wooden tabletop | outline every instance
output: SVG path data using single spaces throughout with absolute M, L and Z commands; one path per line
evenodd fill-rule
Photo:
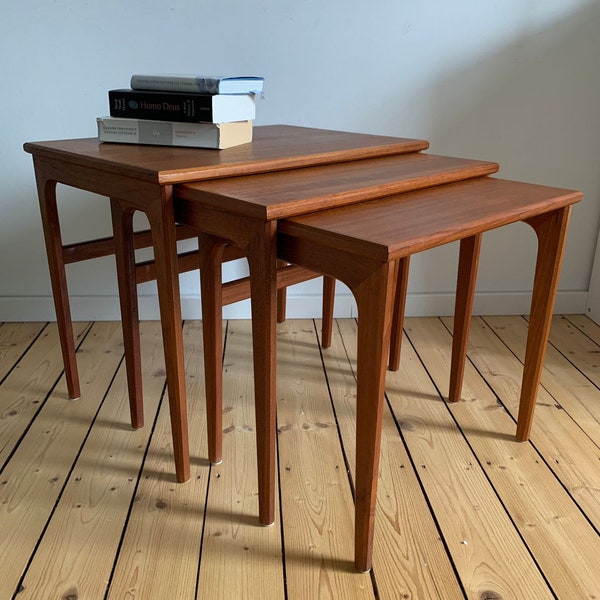
M 95 138 L 90 138 L 24 143 L 24 149 L 36 157 L 64 161 L 72 165 L 79 165 L 162 185 L 263 172 L 320 164 L 354 160 L 424 150 L 429 146 L 428 141 L 366 134 L 362 134 L 283 125 L 270 125 L 254 127 L 254 138 L 251 143 L 224 150 L 109 143 L 101 143 Z
M 284 218 L 408 191 L 491 174 L 498 172 L 498 163 L 417 153 L 410 153 L 320 166 L 180 185 L 175 188 L 176 203 L 184 201 L 187 210 L 193 209 L 193 203 L 237 214 L 267 220 Z
M 580 201 L 583 196 L 581 192 L 488 177 L 484 177 L 384 198 L 346 207 L 301 216 L 278 222 L 278 232 L 282 235 L 300 233 L 303 239 L 321 242 L 325 231 L 330 244 L 341 250 L 366 256 L 385 262 L 514 222 L 526 220 L 540 214 L 552 211 Z

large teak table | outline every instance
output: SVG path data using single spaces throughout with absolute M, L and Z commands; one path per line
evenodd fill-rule
M 418 152 L 428 147 L 427 141 L 314 129 L 281 125 L 255 127 L 253 143 L 221 151 L 184 148 L 101 143 L 95 138 L 24 143 L 24 148 L 33 158 L 45 242 L 69 396 L 73 398 L 80 396 L 65 265 L 113 252 L 116 256 L 129 392 L 134 426 L 141 424 L 141 415 L 133 415 L 141 403 L 141 377 L 134 249 L 133 214 L 139 210 L 147 216 L 150 225 L 161 318 L 177 480 L 183 483 L 190 476 L 181 319 L 178 273 L 177 238 L 173 208 L 173 189 L 176 184 L 303 167 L 309 165 L 351 161 L 383 156 Z M 96 193 L 110 198 L 114 239 L 108 241 L 63 245 L 56 196 L 57 183 Z M 274 228 L 267 236 L 274 255 Z

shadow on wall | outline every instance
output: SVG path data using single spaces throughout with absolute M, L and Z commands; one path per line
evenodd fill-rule
M 498 161 L 500 165 L 500 177 L 581 190 L 587 198 L 574 207 L 561 278 L 561 290 L 587 290 L 593 261 L 600 220 L 600 37 L 600 2 L 591 2 L 587 7 L 559 20 L 550 26 L 515 39 L 511 44 L 489 55 L 473 57 L 473 61 L 440 79 L 432 93 L 429 114 L 437 117 L 430 140 L 432 152 Z M 507 265 L 520 266 L 511 270 L 510 281 L 514 290 L 531 290 L 536 242 L 533 231 L 520 223 L 484 237 L 478 285 L 480 291 L 501 291 L 496 282 Z M 424 259 L 419 269 L 413 269 L 422 288 L 434 266 Z

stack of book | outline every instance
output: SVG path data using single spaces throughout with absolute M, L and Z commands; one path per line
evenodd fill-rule
M 264 77 L 230 77 L 187 75 L 132 75 L 129 89 L 117 89 L 108 91 L 110 116 L 97 118 L 98 138 L 103 142 L 162 145 L 223 149 L 251 142 L 256 109 L 255 98 L 257 94 L 262 94 Z

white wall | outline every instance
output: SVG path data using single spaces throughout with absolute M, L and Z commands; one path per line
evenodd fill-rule
M 132 72 L 197 72 L 262 74 L 266 79 L 266 97 L 258 106 L 257 124 L 283 123 L 429 139 L 430 152 L 499 161 L 503 177 L 583 190 L 587 199 L 574 209 L 557 310 L 583 313 L 600 218 L 600 3 L 595 0 L 453 0 L 374 0 L 301 0 L 214 0 L 130 1 L 23 0 L 3 3 L 0 21 L 0 81 L 2 85 L 2 142 L 0 146 L 0 320 L 54 319 L 30 155 L 21 150 L 24 141 L 95 136 L 95 117 L 107 113 L 107 89 L 127 86 Z M 515 225 L 485 237 L 479 279 L 477 309 L 481 312 L 526 312 L 531 284 L 535 239 L 527 226 Z M 409 314 L 446 313 L 452 308 L 457 247 L 453 245 L 414 257 L 410 279 Z M 109 258 L 67 268 L 75 318 L 118 318 L 114 264 Z M 60 202 L 65 242 L 110 234 L 108 205 L 104 199 L 74 190 L 64 190 Z M 319 283 L 311 282 L 290 290 L 289 315 L 318 314 Z M 197 275 L 182 276 L 184 316 L 199 316 Z M 143 316 L 156 318 L 153 283 L 141 286 Z M 339 314 L 350 314 L 351 300 L 340 286 Z M 248 315 L 246 304 L 228 313 L 229 317 Z M 229 268 L 229 277 L 243 269 L 242 265 Z

